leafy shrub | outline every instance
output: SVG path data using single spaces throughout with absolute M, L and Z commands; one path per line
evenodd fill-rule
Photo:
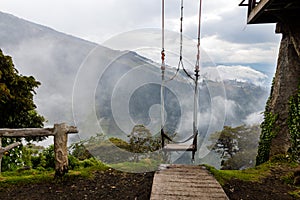
M 87 150 L 83 142 L 73 143 L 69 148 L 69 151 L 71 155 L 80 160 L 83 160 L 88 159 L 92 157 L 91 153 Z
M 300 86 L 299 84 L 298 94 L 294 96 L 291 97 L 289 102 L 290 106 L 288 122 L 288 126 L 290 135 L 291 147 L 289 150 L 290 153 L 293 159 L 299 162 L 300 162 Z
M 32 168 L 35 169 L 41 167 L 45 169 L 54 169 L 55 167 L 54 149 L 54 145 L 50 145 L 49 147 L 45 149 L 37 156 L 32 156 L 31 159 Z
M 55 164 L 54 149 L 54 145 L 50 145 L 49 147 L 43 150 L 42 154 L 45 158 L 44 161 L 45 159 L 45 166 L 43 166 L 44 168 L 49 169 L 53 169 L 55 168 Z M 41 159 L 41 163 L 43 160 L 43 159 Z M 43 164 L 42 162 L 41 165 Z
M 41 156 L 32 156 L 31 158 L 32 168 L 35 169 L 39 166 L 40 166 L 41 160 Z
M 85 168 L 90 167 L 101 165 L 102 165 L 102 162 L 101 162 L 94 158 L 90 158 L 82 161 L 80 161 L 80 166 Z
M 259 165 L 269 160 L 269 157 L 272 140 L 277 134 L 277 130 L 275 126 L 275 122 L 276 122 L 278 116 L 270 112 L 265 112 L 264 115 L 264 120 L 261 125 L 262 132 L 260 138 L 259 146 L 258 150 L 258 154 L 256 158 L 256 165 Z
M 69 169 L 73 170 L 77 168 L 79 168 L 80 164 L 80 162 L 76 157 L 72 155 L 68 155 Z

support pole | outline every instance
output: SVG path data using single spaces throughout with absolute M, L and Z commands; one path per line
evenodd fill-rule
M 64 123 L 60 124 L 55 124 L 54 127 L 54 135 L 55 133 L 54 140 L 54 145 L 55 165 L 55 176 L 62 176 L 66 173 L 68 172 L 68 154 L 67 145 L 68 133 L 76 133 L 78 132 L 76 128 L 68 125 Z

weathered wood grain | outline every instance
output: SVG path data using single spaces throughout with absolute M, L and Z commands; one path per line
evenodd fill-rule
M 182 165 L 161 165 L 160 170 L 155 173 L 153 183 L 151 195 L 151 200 L 170 200 L 174 199 L 178 200 L 182 199 L 187 200 L 217 200 L 215 199 L 224 200 L 228 200 L 228 198 L 220 185 L 208 171 L 204 168 L 200 166 Z

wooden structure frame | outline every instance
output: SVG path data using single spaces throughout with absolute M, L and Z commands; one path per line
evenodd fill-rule
M 299 19 L 298 19 L 300 8 L 300 1 L 298 0 L 248 0 L 249 3 L 245 3 L 246 0 L 242 0 L 242 2 L 238 5 L 241 6 L 247 6 L 248 8 L 248 16 L 247 23 L 250 24 L 269 23 L 286 22 L 294 24 L 295 23 L 299 23 Z
M 12 138 L 21 137 L 27 137 L 50 136 L 54 136 L 54 146 L 55 166 L 55 175 L 58 176 L 62 176 L 66 173 L 68 172 L 68 153 L 67 144 L 68 134 L 77 133 L 78 133 L 78 131 L 76 127 L 67 125 L 68 124 L 63 123 L 61 124 L 55 124 L 53 128 L 36 128 L 14 129 L 0 129 L 0 138 L 3 137 L 14 137 Z M 15 143 L 3 148 L 0 145 L 0 160 L 2 157 L 4 152 L 5 152 L 21 144 L 19 143 Z

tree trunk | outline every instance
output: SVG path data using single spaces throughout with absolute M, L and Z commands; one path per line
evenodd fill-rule
M 275 129 L 277 133 L 276 137 L 272 140 L 270 152 L 270 156 L 281 154 L 286 154 L 291 145 L 290 141 L 290 137 L 288 127 L 289 105 L 289 100 L 291 96 L 297 94 L 299 84 L 300 80 L 300 30 L 299 25 L 287 25 L 277 24 L 276 31 L 278 33 L 282 33 L 283 37 L 282 38 L 279 55 L 276 73 L 275 76 L 273 88 L 270 99 L 269 104 L 269 111 L 278 116 L 275 125 Z

